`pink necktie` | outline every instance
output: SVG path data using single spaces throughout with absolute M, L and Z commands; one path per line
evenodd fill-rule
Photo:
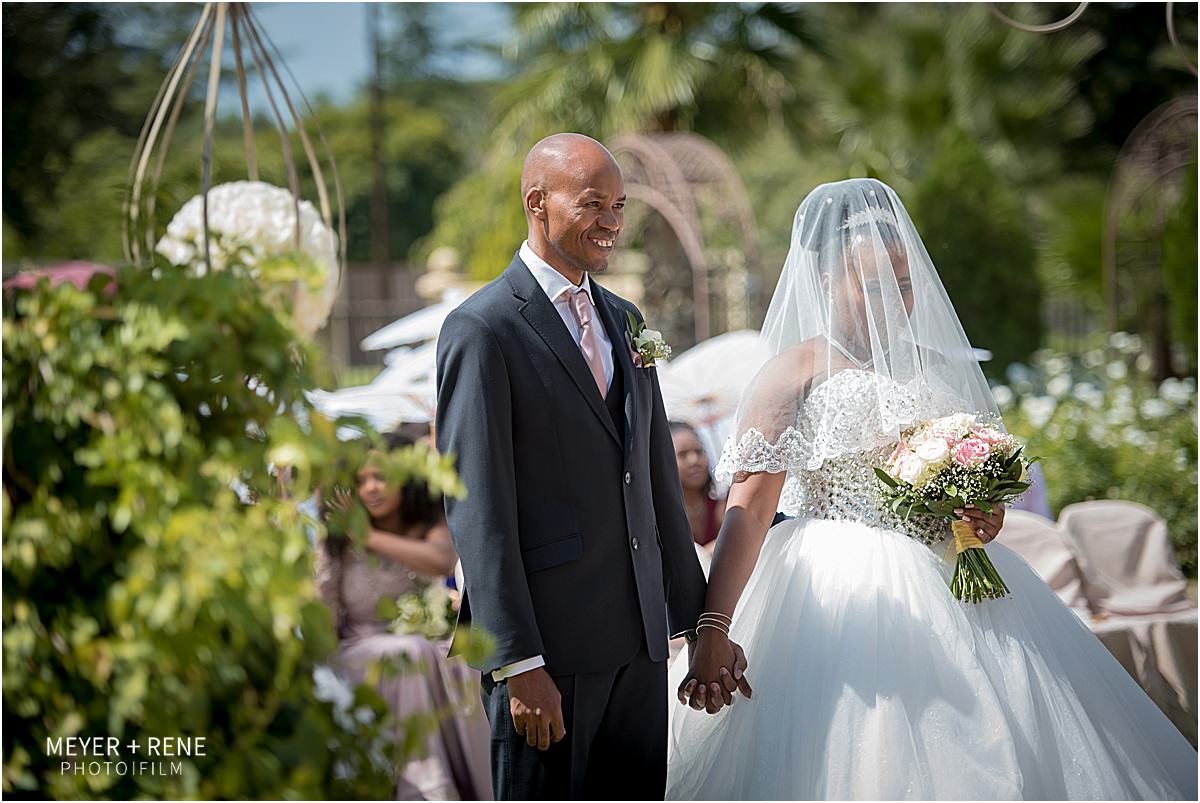
M 607 398 L 607 383 L 600 353 L 600 346 L 593 324 L 593 308 L 586 290 L 579 289 L 571 292 L 570 304 L 580 328 L 580 348 L 596 383 L 602 398 Z

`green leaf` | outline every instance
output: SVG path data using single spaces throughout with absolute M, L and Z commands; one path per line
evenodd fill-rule
M 894 489 L 898 489 L 900 486 L 888 473 L 879 467 L 875 467 L 874 470 L 878 478 L 888 486 Z

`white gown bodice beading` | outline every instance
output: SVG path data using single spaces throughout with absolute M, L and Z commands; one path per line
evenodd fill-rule
M 883 508 L 879 482 L 873 468 L 882 465 L 898 439 L 880 434 L 885 428 L 903 429 L 936 414 L 933 393 L 923 388 L 915 390 L 865 370 L 851 369 L 838 373 L 814 388 L 799 410 L 796 421 L 771 444 L 760 430 L 748 429 L 737 442 L 727 444 L 717 473 L 734 474 L 759 471 L 788 472 L 777 508 L 786 515 L 799 518 L 851 521 L 900 532 L 932 547 L 949 535 L 949 523 L 941 518 L 915 515 L 907 520 Z M 880 382 L 887 382 L 887 392 L 880 393 Z

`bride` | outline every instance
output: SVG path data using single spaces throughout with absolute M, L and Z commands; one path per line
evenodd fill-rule
M 949 523 L 927 518 L 901 519 L 881 510 L 873 467 L 881 463 L 905 427 L 948 413 L 998 414 L 995 403 L 934 267 L 897 195 L 877 180 L 850 180 L 818 187 L 803 201 L 794 220 L 791 248 L 762 331 L 774 355 L 746 390 L 717 472 L 735 479 L 713 561 L 703 626 L 690 663 L 681 655 L 671 676 L 687 706 L 673 705 L 668 799 L 1196 799 L 1196 752 L 1082 623 L 1018 557 L 997 543 L 986 550 L 1012 595 L 978 604 L 957 602 L 947 586 L 952 564 L 943 560 Z M 721 683 L 733 686 L 720 667 L 734 665 L 730 638 L 744 646 L 755 692 L 720 711 Z M 995 537 L 1004 515 L 962 510 L 985 543 Z M 771 527 L 777 509 L 792 517 Z

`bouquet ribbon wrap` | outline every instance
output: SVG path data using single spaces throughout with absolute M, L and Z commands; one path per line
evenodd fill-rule
M 982 541 L 978 536 L 970 523 L 955 519 L 951 524 L 951 532 L 954 537 L 953 544 L 948 544 L 944 559 L 949 560 L 952 551 L 956 554 L 960 554 L 969 549 L 981 549 L 984 545 Z

